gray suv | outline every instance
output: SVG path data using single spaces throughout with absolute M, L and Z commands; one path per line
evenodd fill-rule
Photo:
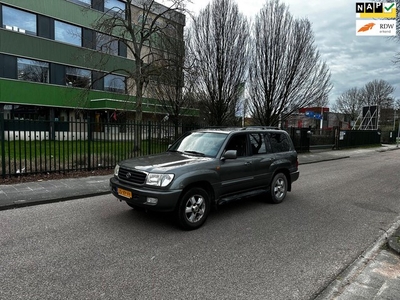
M 115 167 L 114 176 L 110 180 L 111 191 L 115 197 L 126 202 L 130 207 L 159 211 L 174 211 L 181 228 L 188 230 L 195 229 L 203 225 L 213 205 L 220 205 L 235 200 L 267 193 L 265 197 L 273 203 L 279 203 L 283 201 L 288 191 L 291 191 L 292 183 L 297 180 L 299 176 L 297 154 L 289 135 L 283 130 L 268 128 L 249 127 L 245 128 L 205 129 L 187 132 L 171 145 L 166 152 L 160 154 L 129 159 L 121 162 Z

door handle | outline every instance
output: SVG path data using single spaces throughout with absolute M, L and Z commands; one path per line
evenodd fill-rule
M 246 165 L 251 165 L 252 163 L 253 162 L 249 161 L 244 164 Z

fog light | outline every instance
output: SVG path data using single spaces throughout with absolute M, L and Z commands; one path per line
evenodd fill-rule
M 147 197 L 146 203 L 149 204 L 156 205 L 158 201 L 158 200 L 157 198 Z

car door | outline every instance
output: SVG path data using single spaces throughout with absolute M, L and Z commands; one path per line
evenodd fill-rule
M 251 189 L 254 184 L 253 159 L 250 154 L 250 152 L 247 133 L 240 133 L 232 136 L 227 143 L 224 152 L 228 150 L 237 150 L 237 157 L 234 159 L 225 159 L 221 161 L 219 173 L 220 175 L 220 194 L 225 195 L 235 193 L 246 190 Z
M 285 168 L 289 170 L 296 166 L 297 156 L 292 143 L 289 136 L 282 132 L 271 132 L 266 135 L 268 139 L 271 146 L 271 149 L 275 156 L 275 161 L 276 165 L 282 168 Z
M 271 167 L 275 157 L 275 155 L 272 151 L 267 138 L 263 132 L 254 132 L 249 134 L 249 139 L 251 148 L 254 182 L 254 187 L 263 187 L 268 186 L 272 178 L 272 171 Z

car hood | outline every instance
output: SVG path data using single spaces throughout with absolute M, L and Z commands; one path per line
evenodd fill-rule
M 133 170 L 134 169 L 147 172 L 159 172 L 161 173 L 170 171 L 174 169 L 203 162 L 212 160 L 213 158 L 188 155 L 182 153 L 176 152 L 166 152 L 161 154 L 146 156 L 134 158 L 123 161 L 119 164 L 121 167 Z

